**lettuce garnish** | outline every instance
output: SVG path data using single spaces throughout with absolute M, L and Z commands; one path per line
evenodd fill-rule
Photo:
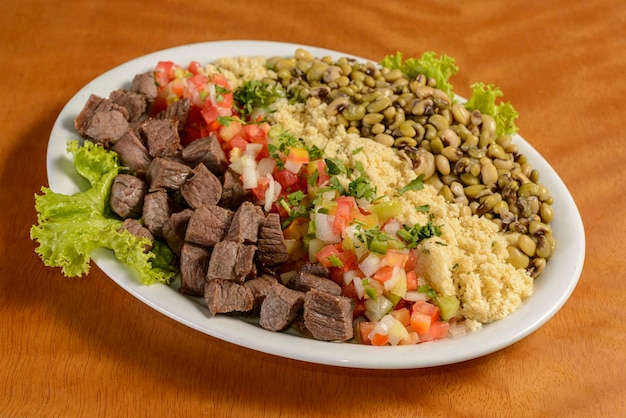
M 38 225 L 31 226 L 30 237 L 38 242 L 39 246 L 35 250 L 47 266 L 60 267 L 66 277 L 81 276 L 88 273 L 90 269 L 90 255 L 95 249 L 103 248 L 112 250 L 118 259 L 135 270 L 143 284 L 168 283 L 177 273 L 172 263 L 174 256 L 166 245 L 155 241 L 152 251 L 144 252 L 144 246 L 150 242 L 145 238 L 140 238 L 126 231 L 118 232 L 123 221 L 109 209 L 110 190 L 114 179 L 124 168 L 118 163 L 117 154 L 87 141 L 81 147 L 77 141 L 69 141 L 67 151 L 73 154 L 76 171 L 89 182 L 91 188 L 70 196 L 54 192 L 48 188 L 42 187 L 42 195 L 35 195 L 35 208 L 37 212 Z
M 404 60 L 402 52 L 397 52 L 396 55 L 387 55 L 379 64 L 390 69 L 399 69 L 411 79 L 420 74 L 434 78 L 436 82 L 436 87 L 442 90 L 452 98 L 454 97 L 453 92 L 453 87 L 449 80 L 459 69 L 453 57 L 445 55 L 438 56 L 433 52 L 425 52 L 419 59 L 411 58 Z
M 504 94 L 498 87 L 491 85 L 486 85 L 478 81 L 470 86 L 473 90 L 473 94 L 464 106 L 471 111 L 478 110 L 482 113 L 491 115 L 496 120 L 496 131 L 498 135 L 508 134 L 513 135 L 520 129 L 515 125 L 514 121 L 519 115 L 518 113 L 509 102 L 496 104 L 496 100 Z

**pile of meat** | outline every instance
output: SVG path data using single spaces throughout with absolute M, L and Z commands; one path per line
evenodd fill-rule
M 119 174 L 111 187 L 110 209 L 124 220 L 123 228 L 138 236 L 165 241 L 180 260 L 181 290 L 185 294 L 203 297 L 211 314 L 240 313 L 259 315 L 260 326 L 271 331 L 281 331 L 295 324 L 308 335 L 321 340 L 350 340 L 353 336 L 354 299 L 341 296 L 341 287 L 329 278 L 328 270 L 316 264 L 301 264 L 285 285 L 278 274 L 280 266 L 289 261 L 278 213 L 264 213 L 261 207 L 251 202 L 251 193 L 243 188 L 239 175 L 228 168 L 228 160 L 217 138 L 212 135 L 182 146 L 180 136 L 188 117 L 190 105 L 186 99 L 174 102 L 154 117 L 147 116 L 157 94 L 153 73 L 136 75 L 130 88 L 115 90 L 106 99 L 92 94 L 75 121 L 75 129 L 85 138 L 115 152 L 130 174 Z

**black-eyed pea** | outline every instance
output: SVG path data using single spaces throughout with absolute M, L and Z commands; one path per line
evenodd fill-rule
M 461 145 L 461 141 L 457 133 L 450 128 L 446 128 L 439 133 L 439 136 L 444 145 L 449 146 L 453 146 L 451 147 L 457 148 Z
M 517 245 L 524 253 L 530 257 L 534 257 L 537 249 L 537 244 L 535 240 L 529 236 L 520 234 L 517 241 Z
M 441 154 L 443 154 L 449 161 L 454 163 L 460 160 L 463 156 L 463 152 L 457 148 L 455 148 L 450 146 L 446 146 L 441 150 Z
M 552 231 L 549 225 L 548 225 L 542 222 L 534 221 L 529 223 L 529 225 L 528 229 L 530 234 L 534 236 L 545 235 L 552 235 Z
M 539 213 L 540 216 L 542 221 L 543 222 L 547 224 L 551 222 L 554 218 L 554 210 L 552 206 L 552 205 L 545 203 L 547 202 L 542 202 L 540 206 Z
M 470 121 L 470 113 L 463 105 L 459 103 L 454 103 L 451 108 L 452 114 L 454 118 L 459 124 L 464 125 L 468 125 Z
M 439 194 L 444 197 L 445 200 L 449 202 L 453 202 L 455 197 L 451 190 L 449 186 L 444 184 L 439 191 Z
M 537 237 L 537 242 L 536 255 L 539 257 L 547 259 L 550 258 L 552 250 L 551 245 L 549 241 L 546 236 L 542 235 L 541 235 Z
M 546 259 L 540 258 L 534 258 L 530 263 L 528 267 L 527 268 L 527 273 L 534 279 L 535 279 L 541 275 L 545 269 L 547 262 L 546 264 Z
M 451 168 L 450 166 L 450 162 L 445 156 L 441 154 L 437 154 L 436 156 L 435 154 L 435 163 L 438 171 L 443 175 L 451 174 L 450 173 Z
M 530 263 L 530 258 L 525 254 L 518 248 L 510 245 L 507 249 L 509 254 L 507 260 L 514 268 L 519 269 L 523 269 L 527 268 Z
M 472 215 L 472 211 L 470 207 L 468 206 L 461 206 L 459 210 L 459 217 L 471 217 Z
M 483 184 L 488 185 L 495 184 L 498 178 L 498 172 L 494 164 L 490 161 L 487 161 L 481 164 L 481 168 L 480 173 Z
M 385 126 L 381 123 L 376 123 L 374 124 L 373 124 L 370 130 L 371 134 L 376 135 L 384 133 L 385 129 Z
M 390 135 L 382 133 L 378 133 L 374 138 L 375 141 L 384 145 L 390 147 L 394 145 L 394 138 Z

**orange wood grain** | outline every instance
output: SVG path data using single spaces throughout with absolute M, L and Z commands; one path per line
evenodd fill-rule
M 2 220 L 0 232 L 0 417 L 97 416 L 340 417 L 558 416 L 609 417 L 626 416 L 626 327 L 624 322 L 626 221 L 626 158 L 624 125 L 626 112 L 626 5 L 620 1 L 537 1 L 493 2 L 334 1 L 194 2 L 75 1 L 56 3 L 39 0 L 6 2 L 0 14 L 0 172 Z M 39 261 L 27 233 L 36 220 L 33 197 L 46 183 L 45 158 L 48 135 L 62 106 L 87 82 L 111 68 L 143 54 L 188 43 L 225 39 L 257 39 L 301 43 L 343 51 L 376 60 L 396 51 L 415 54 L 430 50 L 454 56 L 462 70 L 452 80 L 458 94 L 469 95 L 469 84 L 477 80 L 498 85 L 519 112 L 520 133 L 553 165 L 576 199 L 586 229 L 587 253 L 584 270 L 572 297 L 552 320 L 527 338 L 499 352 L 460 364 L 417 370 L 353 370 L 304 363 L 259 353 L 209 337 L 171 320 L 133 298 L 95 267 L 88 277 L 68 279 Z

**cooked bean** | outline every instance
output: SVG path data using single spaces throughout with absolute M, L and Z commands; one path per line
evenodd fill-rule
M 519 235 L 517 242 L 518 247 L 527 255 L 530 257 L 534 257 L 537 249 L 537 242 L 527 235 Z
M 535 279 L 544 269 L 546 260 L 555 252 L 556 243 L 549 225 L 554 219 L 553 198 L 547 188 L 541 184 L 539 172 L 531 166 L 526 155 L 520 152 L 511 135 L 498 135 L 495 118 L 476 110 L 470 111 L 436 86 L 436 79 L 419 74 L 410 79 L 398 69 L 390 69 L 344 57 L 334 60 L 330 56 L 315 58 L 306 50 L 299 48 L 292 58 L 274 57 L 267 59 L 267 66 L 273 71 L 268 79 L 268 84 L 283 88 L 290 99 L 295 98 L 313 107 L 327 102 L 326 112 L 349 132 L 370 138 L 386 146 L 396 148 L 418 174 L 425 174 L 425 180 L 449 201 L 461 204 L 460 216 L 478 215 L 492 220 L 503 232 L 512 231 L 520 234 L 515 250 L 509 249 L 510 263 L 527 269 L 528 274 Z M 532 252 L 533 243 L 538 247 Z
M 509 256 L 507 261 L 514 267 L 518 269 L 523 269 L 527 268 L 530 262 L 530 258 L 519 249 L 510 245 L 508 248 Z
M 378 133 L 374 138 L 375 141 L 390 147 L 394 145 L 394 138 L 390 135 L 382 133 Z
M 446 175 L 450 173 L 450 163 L 448 159 L 443 155 L 441 154 L 437 154 L 439 155 L 435 155 L 435 162 L 437 169 L 441 174 Z

